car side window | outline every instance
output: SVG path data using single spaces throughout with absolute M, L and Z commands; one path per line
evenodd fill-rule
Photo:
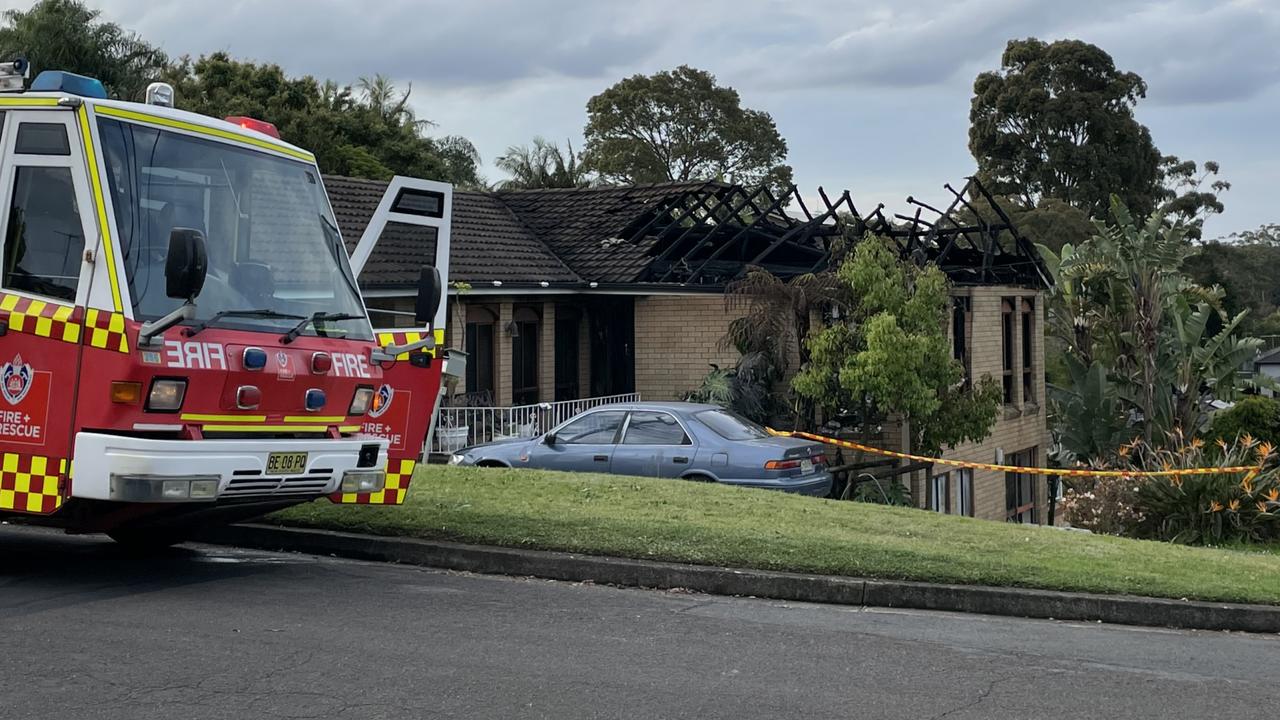
M 628 445 L 688 445 L 692 443 L 678 422 L 672 415 L 662 412 L 632 412 L 622 443 Z
M 626 413 L 622 411 L 604 411 L 589 414 L 571 421 L 556 432 L 556 442 L 567 444 L 612 444 L 624 420 Z

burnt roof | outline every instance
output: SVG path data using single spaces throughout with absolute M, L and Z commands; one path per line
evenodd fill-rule
M 838 240 L 871 231 L 891 236 L 907 256 L 937 262 L 956 283 L 1044 286 L 1048 283 L 1041 259 L 977 180 L 971 179 L 954 203 L 929 223 L 917 212 L 909 227 L 896 227 L 878 209 L 863 219 L 846 192 L 833 202 L 819 187 L 822 205 L 810 211 L 794 186 L 782 193 L 713 181 L 631 186 L 486 192 L 454 191 L 451 229 L 450 281 L 519 285 L 652 284 L 719 288 L 754 264 L 783 277 L 819 270 L 828 264 Z M 364 288 L 405 288 L 414 286 L 420 265 L 435 255 L 435 233 L 431 228 L 389 223 L 360 280 Z M 326 175 L 325 182 L 349 252 L 363 234 L 389 183 Z M 963 195 L 981 196 L 1000 218 L 986 218 Z M 976 213 L 965 222 L 957 219 L 956 208 Z
M 661 206 L 674 196 L 707 187 L 714 183 L 669 183 L 657 185 L 530 190 L 500 192 L 495 195 L 584 280 L 606 283 L 626 283 L 636 281 L 652 260 L 647 242 L 627 242 L 622 235 L 639 217 Z

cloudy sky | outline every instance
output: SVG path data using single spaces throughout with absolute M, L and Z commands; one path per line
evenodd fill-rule
M 587 99 L 623 76 L 688 64 L 708 70 L 741 92 L 745 105 L 770 112 L 790 145 L 790 160 L 801 188 L 851 189 L 860 208 L 882 202 L 899 209 L 906 194 L 942 201 L 944 182 L 956 182 L 974 170 L 967 148 L 967 115 L 973 77 L 996 66 L 1007 39 L 1026 37 L 1084 39 L 1108 50 L 1121 68 L 1138 72 L 1151 88 L 1138 113 L 1162 151 L 1197 160 L 1217 159 L 1234 189 L 1224 198 L 1228 210 L 1206 228 L 1210 237 L 1280 220 L 1273 198 L 1280 186 L 1280 0 L 651 0 L 623 3 L 595 0 L 168 0 L 88 0 L 108 18 L 136 31 L 174 55 L 225 50 L 240 57 L 278 63 L 290 72 L 349 81 L 379 72 L 413 86 L 413 104 L 444 133 L 464 134 L 477 145 L 492 179 L 500 176 L 490 162 L 508 146 L 538 135 L 580 143 Z M 27 2 L 0 1 L 0 6 L 27 6 Z

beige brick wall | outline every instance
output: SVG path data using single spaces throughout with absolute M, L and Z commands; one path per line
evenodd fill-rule
M 538 362 L 539 386 L 539 402 L 549 402 L 555 400 L 555 346 L 556 302 L 543 302 L 541 310 L 540 345 Z
M 1045 397 L 1044 370 L 1044 316 L 1043 299 L 1038 293 L 1024 288 L 1006 287 L 958 288 L 954 294 L 971 297 L 970 336 L 969 344 L 972 376 L 976 382 L 988 374 L 999 384 L 1003 373 L 1001 304 L 1003 298 L 1030 299 L 1034 302 L 1033 341 L 1032 345 L 1034 394 L 1037 401 Z M 998 448 L 1009 461 L 1014 454 L 1032 448 L 1037 448 L 1035 463 L 1043 466 L 1049 440 L 1046 413 L 1042 403 L 1022 398 L 1021 367 L 1021 322 L 1019 316 L 1014 324 L 1015 374 L 1013 403 L 1002 407 L 990 436 L 980 443 L 967 443 L 944 452 L 947 459 L 992 463 L 996 462 Z M 976 517 L 1003 521 L 1005 517 L 1005 473 L 974 470 L 974 513 Z M 1034 479 L 1038 522 L 1047 521 L 1045 476 Z M 945 466 L 937 466 L 939 473 L 946 470 Z
M 678 400 L 688 391 L 698 386 L 709 370 L 709 362 L 730 368 L 737 360 L 738 352 L 720 350 L 718 345 L 735 313 L 725 310 L 723 297 L 719 294 L 649 296 L 635 299 L 635 388 L 645 400 Z

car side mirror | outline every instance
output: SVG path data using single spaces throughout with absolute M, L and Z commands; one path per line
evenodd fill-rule
M 191 302 L 201 293 L 207 274 L 207 252 L 204 234 L 198 230 L 189 228 L 172 228 L 165 265 L 166 295 L 170 298 Z
M 556 436 L 554 432 L 548 432 L 544 437 L 544 443 L 549 446 L 555 445 L 556 441 Z
M 438 269 L 433 266 L 423 266 L 420 271 L 417 287 L 417 296 L 415 304 L 415 320 L 420 325 L 426 325 L 433 321 L 440 306 L 443 292 L 443 281 Z

